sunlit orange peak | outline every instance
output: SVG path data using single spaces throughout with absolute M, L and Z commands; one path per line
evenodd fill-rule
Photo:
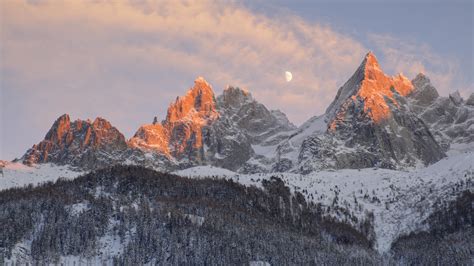
M 166 121 L 172 123 L 184 119 L 192 119 L 217 118 L 218 114 L 216 110 L 214 93 L 209 83 L 202 77 L 198 77 L 194 82 L 194 86 L 188 90 L 185 96 L 176 98 L 176 101 L 169 106 Z M 195 120 L 195 122 L 203 122 L 199 121 Z
M 391 101 L 397 107 L 398 103 L 395 99 L 392 89 L 402 96 L 406 96 L 413 90 L 413 86 L 407 78 L 401 74 L 392 77 L 385 75 L 379 65 L 375 55 L 370 51 L 366 56 L 360 67 L 363 69 L 363 78 L 357 91 L 348 99 L 345 101 L 353 101 L 360 99 L 364 102 L 363 110 L 375 123 L 379 123 L 391 116 L 391 110 L 387 103 L 387 100 Z M 335 129 L 338 123 L 344 116 L 344 108 L 341 108 L 328 128 Z
M 219 116 L 216 106 L 214 93 L 210 84 L 203 77 L 198 77 L 194 82 L 194 86 L 190 88 L 184 96 L 178 98 L 169 106 L 166 119 L 160 124 L 145 125 L 140 128 L 135 135 L 129 142 L 130 146 L 159 151 L 167 155 L 180 156 L 186 149 L 190 145 L 195 148 L 199 148 L 203 146 L 202 128 L 216 120 Z

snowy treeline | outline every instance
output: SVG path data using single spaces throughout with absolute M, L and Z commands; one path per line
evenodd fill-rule
M 371 217 L 367 217 L 363 227 L 355 229 L 348 225 L 328 217 L 326 208 L 306 200 L 302 193 L 293 192 L 277 177 L 262 181 L 262 188 L 244 186 L 231 180 L 206 178 L 200 179 L 191 179 L 160 173 L 137 166 L 118 166 L 85 175 L 73 180 L 60 180 L 37 187 L 15 188 L 0 192 L 0 264 L 15 262 L 20 263 L 54 263 L 82 261 L 107 262 L 122 265 L 159 264 L 177 264 L 244 265 L 255 261 L 275 265 L 303 264 L 334 265 L 427 264 L 448 263 L 447 259 L 460 264 L 469 264 L 473 257 L 473 194 L 468 191 L 462 192 L 455 202 L 437 202 L 437 209 L 426 222 L 427 232 L 402 237 L 395 242 L 390 254 L 380 255 L 374 250 L 373 227 Z M 440 260 L 439 256 L 445 256 L 447 260 Z
M 61 180 L 34 188 L 30 187 L 11 189 L 0 192 L 0 223 L 4 227 L 0 232 L 0 243 L 2 257 L 7 260 L 54 263 L 64 261 L 65 257 L 99 258 L 106 261 L 129 265 L 152 263 L 165 264 L 247 264 L 251 261 L 265 261 L 272 264 L 315 263 L 343 264 L 357 261 L 361 263 L 373 263 L 376 252 L 371 249 L 373 242 L 348 225 L 334 221 L 324 216 L 324 210 L 318 205 L 306 202 L 304 196 L 298 193 L 294 196 L 279 178 L 263 181 L 263 190 L 255 187 L 246 187 L 229 180 L 201 179 L 191 179 L 155 172 L 141 167 L 121 166 L 99 171 L 71 180 Z

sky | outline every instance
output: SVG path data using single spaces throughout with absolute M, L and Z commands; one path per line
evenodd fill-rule
M 443 97 L 457 89 L 464 98 L 474 92 L 474 17 L 473 1 L 388 1 L 293 1 L 289 0 L 199 1 L 93 1 L 5 0 L 0 3 L 0 159 L 10 160 L 20 156 L 35 143 L 40 142 L 56 118 L 65 113 L 69 113 L 72 119 L 93 119 L 98 116 L 106 118 L 128 138 L 132 137 L 140 125 L 151 122 L 154 116 L 164 119 L 167 107 L 177 96 L 182 95 L 191 87 L 196 76 L 204 76 L 218 95 L 228 85 L 247 88 L 255 98 L 271 109 L 281 109 L 293 123 L 299 125 L 312 116 L 322 114 L 335 96 L 338 90 L 357 68 L 368 51 L 374 51 L 383 70 L 391 76 L 401 72 L 411 79 L 421 72 L 425 73 Z M 293 72 L 293 81 L 285 82 L 285 71 Z

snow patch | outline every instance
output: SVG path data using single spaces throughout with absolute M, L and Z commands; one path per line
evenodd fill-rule
M 53 182 L 60 178 L 71 179 L 85 173 L 66 166 L 59 166 L 52 164 L 42 164 L 31 166 L 27 166 L 21 163 L 16 163 L 10 162 L 3 169 L 3 177 L 0 175 L 0 190 L 31 185 L 35 186 L 47 182 Z
M 80 215 L 81 213 L 86 211 L 89 210 L 88 202 L 81 202 L 69 206 L 69 211 L 71 215 L 76 216 Z
M 202 226 L 205 220 L 205 218 L 201 216 L 190 214 L 185 214 L 185 216 L 191 223 L 200 227 L 201 226 Z

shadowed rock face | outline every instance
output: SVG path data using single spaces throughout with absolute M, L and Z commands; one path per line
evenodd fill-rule
M 474 93 L 471 93 L 471 94 L 467 100 L 466 101 L 466 105 L 473 106 L 474 106 Z
M 61 164 L 69 164 L 77 166 L 90 165 L 100 166 L 116 161 L 120 161 L 119 157 L 122 152 L 127 149 L 127 145 L 124 136 L 106 120 L 102 118 L 97 118 L 92 122 L 89 120 L 78 120 L 71 122 L 69 115 L 65 114 L 58 118 L 46 135 L 44 140 L 30 148 L 22 159 L 27 164 L 44 163 L 51 162 Z
M 265 140 L 269 137 L 278 133 L 292 130 L 296 128 L 287 118 L 285 114 L 278 110 L 269 110 L 262 104 L 253 99 L 252 95 L 247 90 L 236 87 L 229 86 L 224 91 L 217 99 L 219 109 L 221 116 L 229 119 L 249 137 L 252 144 L 258 144 Z
M 426 106 L 432 104 L 439 96 L 439 95 L 436 89 L 430 82 L 429 78 L 424 75 L 425 74 L 419 73 L 412 81 L 413 86 L 414 84 L 414 89 L 410 95 L 409 96 L 414 99 L 416 104 L 422 106 Z
M 411 110 L 423 120 L 429 127 L 438 142 L 446 151 L 452 143 L 468 143 L 474 141 L 474 129 L 472 126 L 474 123 L 474 93 L 469 97 L 467 101 L 464 101 L 458 92 L 450 94 L 449 97 L 439 97 L 437 91 L 426 76 L 419 74 L 412 82 L 415 87 L 412 94 L 408 95 L 408 101 Z

